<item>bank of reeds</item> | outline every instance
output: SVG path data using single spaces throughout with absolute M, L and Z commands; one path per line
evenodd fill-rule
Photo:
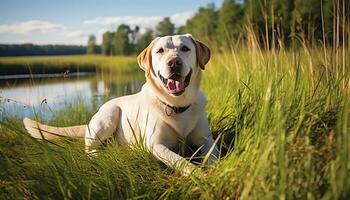
M 72 72 L 94 72 L 96 68 L 107 67 L 112 67 L 118 70 L 123 71 L 133 71 L 138 68 L 136 58 L 133 56 L 120 56 L 110 57 L 95 55 L 78 55 L 74 56 L 43 56 L 21 57 L 0 57 L 0 75 L 7 75 L 30 74 L 42 74 L 59 73 L 63 73 L 67 71 Z

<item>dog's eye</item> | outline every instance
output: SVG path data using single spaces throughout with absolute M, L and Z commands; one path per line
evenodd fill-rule
M 181 49 L 181 51 L 188 52 L 186 51 L 190 51 L 190 50 L 187 46 L 183 46 Z
M 165 49 L 161 48 L 156 52 L 159 53 L 163 53 L 165 51 L 163 50 Z

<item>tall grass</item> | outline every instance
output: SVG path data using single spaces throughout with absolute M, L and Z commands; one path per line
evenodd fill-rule
M 350 145 L 349 137 L 348 70 L 341 76 L 335 66 L 326 68 L 321 49 L 290 51 L 257 51 L 253 54 L 247 49 L 243 49 L 238 52 L 233 51 L 214 55 L 212 60 L 204 72 L 202 87 L 207 95 L 209 104 L 207 111 L 215 137 L 220 139 L 218 144 L 221 150 L 220 160 L 213 165 L 186 178 L 175 173 L 156 160 L 153 156 L 139 148 L 120 147 L 112 143 L 107 143 L 98 156 L 91 158 L 85 155 L 82 141 L 68 140 L 64 139 L 52 142 L 34 140 L 26 134 L 19 120 L 13 119 L 1 122 L 0 133 L 0 170 L 2 197 L 11 198 L 29 197 L 34 198 L 50 197 L 55 198 L 143 198 L 152 199 L 161 197 L 169 199 L 186 198 L 224 199 L 229 198 L 257 199 L 274 198 L 288 199 L 293 198 L 317 198 L 335 199 L 349 197 L 350 185 L 349 181 L 350 165 L 349 155 Z M 50 124 L 61 125 L 87 122 L 94 111 L 86 109 L 80 104 L 70 107 L 57 114 Z M 349 69 L 349 63 L 347 59 L 345 69 Z
M 348 155 L 350 149 L 348 133 L 349 129 L 347 115 L 349 111 L 347 107 L 348 98 L 347 85 L 343 87 L 343 82 L 348 84 L 349 76 L 348 72 L 343 76 L 337 74 L 336 69 L 325 69 L 325 65 L 319 56 L 322 52 L 315 51 L 311 53 L 282 51 L 278 52 L 264 52 L 258 51 L 254 54 L 243 51 L 237 53 L 233 52 L 221 55 L 218 59 L 214 59 L 208 69 L 203 82 L 203 88 L 207 92 L 209 104 L 208 113 L 215 134 L 222 138 L 220 146 L 224 153 L 222 161 L 218 163 L 214 170 L 217 174 L 212 177 L 216 180 L 218 191 L 214 189 L 205 194 L 210 198 L 222 198 L 226 196 L 237 198 L 259 199 L 266 198 L 318 198 L 325 197 L 335 199 L 349 195 L 350 162 Z M 208 183 L 216 181 L 211 179 Z M 345 67 L 349 69 L 349 64 Z
M 43 73 L 63 73 L 68 70 L 71 72 L 85 71 L 94 71 L 98 68 L 103 67 L 113 67 L 118 70 L 123 71 L 132 71 L 138 68 L 136 58 L 132 56 L 120 56 L 110 57 L 95 55 L 77 55 L 73 56 L 42 56 L 20 57 L 0 57 L 0 75 L 30 74 Z
M 1 122 L 0 131 L 0 194 L 2 198 L 38 198 L 125 199 L 129 198 L 138 199 L 290 199 L 348 199 L 350 195 L 350 177 L 349 98 L 349 47 L 335 50 L 324 47 L 309 47 L 303 44 L 297 49 L 283 49 L 261 50 L 253 33 L 245 48 L 215 54 L 204 72 L 202 87 L 208 98 L 207 114 L 221 153 L 218 161 L 209 167 L 200 169 L 188 177 L 184 177 L 169 169 L 141 147 L 121 147 L 112 142 L 107 142 L 98 155 L 92 158 L 86 155 L 81 141 L 65 139 L 51 142 L 34 140 L 26 134 L 19 119 L 11 119 Z M 63 125 L 87 122 L 94 111 L 85 109 L 83 105 L 73 105 L 56 115 L 50 124 Z

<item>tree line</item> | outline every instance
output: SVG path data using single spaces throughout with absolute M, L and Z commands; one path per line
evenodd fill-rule
M 142 51 L 154 38 L 155 36 L 172 35 L 175 33 L 175 25 L 171 22 L 169 17 L 165 17 L 162 21 L 157 24 L 156 30 L 146 29 L 141 35 L 139 26 L 136 26 L 133 30 L 129 25 L 123 24 L 118 27 L 115 32 L 107 31 L 102 35 L 101 53 L 108 56 L 117 55 L 128 55 L 138 53 Z M 96 43 L 96 38 L 94 35 L 90 35 L 88 40 L 87 47 L 87 54 L 95 54 L 97 46 Z
M 268 49 L 270 48 L 289 47 L 295 44 L 305 43 L 314 44 L 330 44 L 338 46 L 343 43 L 350 47 L 350 0 L 242 0 L 238 2 L 237 0 L 224 0 L 219 10 L 212 4 L 199 8 L 192 18 L 188 20 L 184 26 L 176 27 L 171 21 L 169 17 L 165 17 L 154 29 L 147 29 L 141 33 L 139 26 L 133 28 L 126 24 L 119 25 L 115 31 L 107 31 L 102 35 L 102 45 L 96 45 L 96 36 L 90 35 L 86 46 L 67 45 L 63 45 L 5 44 L 0 44 L 0 56 L 62 55 L 83 54 L 124 55 L 137 54 L 149 44 L 153 38 L 159 36 L 189 33 L 201 40 L 212 45 L 215 44 L 221 48 L 234 48 L 253 37 L 261 47 Z
M 295 43 L 322 44 L 320 43 L 331 44 L 345 40 L 349 44 L 350 22 L 350 0 L 344 0 L 246 0 L 238 2 L 234 0 L 225 0 L 218 10 L 214 4 L 209 4 L 205 7 L 201 7 L 192 18 L 188 20 L 184 26 L 176 27 L 171 21 L 169 17 L 165 17 L 156 27 L 154 30 L 148 28 L 142 35 L 138 26 L 133 29 L 129 26 L 125 24 L 118 26 L 115 32 L 111 31 L 105 32 L 102 37 L 101 53 L 104 55 L 128 55 L 138 53 L 144 48 L 157 36 L 188 33 L 205 42 L 212 44 L 216 44 L 224 48 L 231 48 L 241 41 L 247 40 L 248 35 L 254 34 L 256 41 L 264 48 L 271 48 L 288 47 Z M 95 36 L 91 35 L 88 42 L 87 49 L 87 53 L 96 53 Z M 339 33 L 345 33 L 340 36 Z
M 45 45 L 23 44 L 0 44 L 0 57 L 7 56 L 27 56 L 48 55 L 68 55 L 81 54 L 85 54 L 86 52 L 86 47 L 84 46 L 70 45 Z M 99 54 L 99 49 L 98 48 L 94 51 Z

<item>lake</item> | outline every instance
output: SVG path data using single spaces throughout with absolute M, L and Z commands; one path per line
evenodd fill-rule
M 11 117 L 16 117 L 20 118 L 27 117 L 32 117 L 37 113 L 46 118 L 50 118 L 59 110 L 75 102 L 82 102 L 89 107 L 96 106 L 98 107 L 108 100 L 116 97 L 135 93 L 139 91 L 145 81 L 143 72 L 121 72 L 112 67 L 110 68 L 104 67 L 102 68 L 96 68 L 96 72 L 85 72 L 66 74 L 61 73 L 55 74 L 26 75 L 6 76 L 0 76 L 0 118 Z

